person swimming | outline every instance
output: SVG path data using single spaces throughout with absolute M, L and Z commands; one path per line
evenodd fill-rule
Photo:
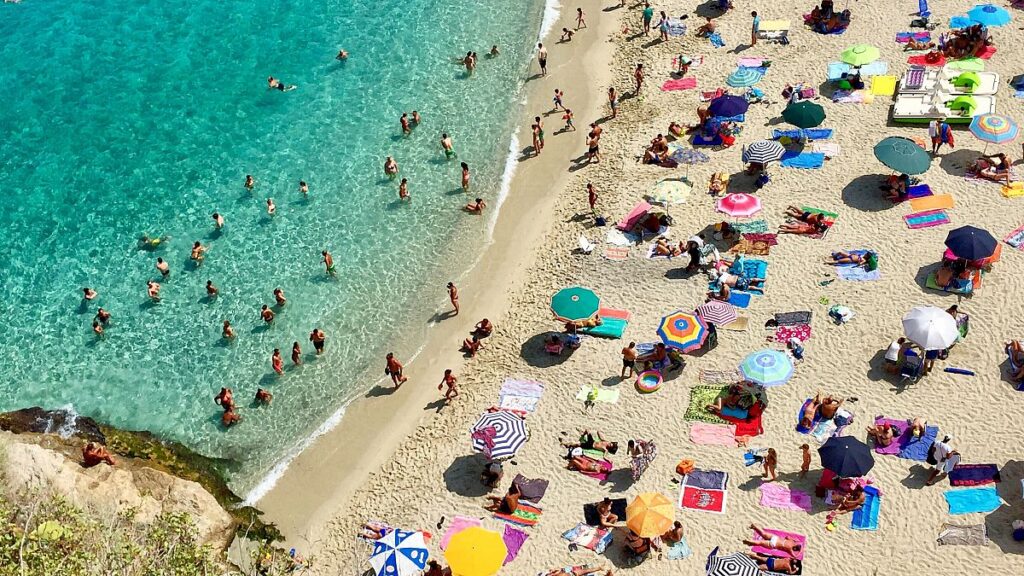
M 256 182 L 252 175 L 246 175 L 244 185 L 247 190 L 251 191 L 254 189 Z
M 285 306 L 287 302 L 284 291 L 280 288 L 275 288 L 273 292 L 274 297 L 276 302 L 276 305 L 280 308 Z
M 349 58 L 349 54 L 346 50 L 342 49 L 341 48 L 336 56 L 336 60 L 341 61 L 345 61 Z
M 272 198 L 267 198 L 266 202 L 267 208 L 267 214 L 271 217 L 275 216 L 276 212 L 276 206 Z
M 223 229 L 225 221 L 222 215 L 217 212 L 212 213 L 212 218 L 215 224 L 215 230 L 219 230 Z
M 297 85 L 287 85 L 272 76 L 269 76 L 267 82 L 268 80 L 268 89 L 275 89 L 282 92 L 285 92 L 297 89 Z
M 322 253 L 322 262 L 325 266 L 326 272 L 329 276 L 333 276 L 336 274 L 334 261 L 332 255 L 328 251 L 324 250 Z
M 191 252 L 190 258 L 195 262 L 196 266 L 199 266 L 203 263 L 207 249 L 198 241 L 196 241 L 193 246 Z
M 305 181 L 301 180 L 299 182 L 299 190 L 301 194 L 305 197 L 307 197 L 309 192 L 307 183 Z
M 235 338 L 235 332 L 229 321 L 230 320 L 224 320 L 222 330 L 222 337 L 226 340 L 230 340 Z

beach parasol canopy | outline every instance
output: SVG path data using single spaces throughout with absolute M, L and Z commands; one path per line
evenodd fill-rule
M 459 532 L 452 536 L 445 551 L 445 557 L 454 576 L 492 576 L 500 570 L 508 553 L 507 547 L 500 533 L 475 526 Z
M 761 80 L 762 74 L 754 69 L 745 67 L 739 67 L 727 77 L 726 82 L 730 87 L 747 87 L 752 86 Z
M 657 334 L 666 345 L 685 353 L 700 348 L 707 336 L 708 330 L 703 320 L 694 315 L 680 311 L 676 311 L 662 319 L 658 329 Z
M 738 96 L 726 94 L 713 99 L 710 103 L 708 109 L 709 113 L 713 116 L 722 117 L 731 117 L 743 114 L 748 110 L 749 104 L 745 98 Z
M 764 387 L 778 386 L 785 383 L 792 377 L 794 370 L 793 362 L 788 355 L 778 350 L 764 349 L 747 356 L 741 363 L 739 368 L 743 378 Z
M 919 306 L 912 309 L 903 317 L 902 322 L 905 335 L 911 341 L 926 350 L 943 350 L 955 343 L 959 335 L 958 327 L 953 316 L 940 308 L 932 306 Z
M 675 504 L 661 493 L 642 493 L 626 508 L 627 518 L 626 523 L 628 528 L 637 535 L 644 538 L 652 538 L 662 535 L 671 528 L 675 519 Z
M 875 61 L 880 57 L 880 53 L 877 47 L 866 44 L 857 44 L 846 49 L 841 55 L 841 60 L 845 63 L 859 67 Z
M 726 302 L 718 300 L 709 300 L 709 301 L 697 307 L 695 311 L 698 316 L 702 318 L 707 322 L 720 326 L 726 325 L 736 320 L 738 316 L 736 308 Z
M 671 142 L 668 146 L 669 150 L 668 157 L 678 163 L 687 165 L 686 175 L 688 175 L 689 165 L 708 162 L 710 159 L 708 155 L 692 148 L 688 149 L 678 142 Z
M 375 572 L 379 576 L 412 576 L 420 574 L 425 568 L 429 553 L 421 532 L 400 530 L 396 529 L 389 532 L 374 542 L 374 549 L 369 561 Z
M 761 200 L 757 197 L 746 193 L 730 193 L 717 201 L 716 206 L 717 210 L 733 217 L 749 217 L 759 212 L 762 208 Z
M 587 320 L 597 315 L 600 305 L 600 299 L 592 290 L 578 286 L 573 286 L 561 290 L 552 296 L 550 306 L 556 320 L 563 322 L 578 322 Z
M 818 104 L 808 101 L 803 101 L 788 104 L 781 115 L 785 121 L 800 128 L 811 128 L 819 126 L 826 118 L 824 108 Z
M 723 556 L 717 555 L 718 550 L 717 546 L 708 557 L 705 568 L 707 576 L 761 576 L 762 574 L 756 561 L 742 553 L 738 552 Z
M 1008 117 L 996 114 L 984 114 L 974 117 L 969 127 L 972 134 L 980 140 L 987 143 L 1000 144 L 1014 140 L 1018 135 L 1019 130 L 1017 124 Z
M 1008 24 L 1012 18 L 1008 11 L 1003 8 L 990 4 L 979 4 L 967 12 L 967 16 L 974 22 L 987 26 L 996 27 Z
M 847 478 L 863 477 L 872 469 L 874 462 L 871 448 L 861 441 L 851 436 L 832 436 L 818 450 L 821 461 L 823 467 L 834 472 L 837 476 Z
M 970 226 L 964 226 L 949 232 L 944 243 L 956 257 L 974 261 L 991 257 L 995 252 L 998 245 L 997 240 L 986 230 Z
M 931 165 L 931 157 L 922 147 L 910 139 L 902 137 L 887 137 L 874 146 L 874 154 L 877 159 L 892 170 L 910 175 L 925 173 Z
M 779 142 L 771 140 L 759 140 L 748 145 L 743 149 L 742 156 L 742 162 L 747 163 L 754 162 L 764 164 L 781 159 L 785 152 L 785 148 Z
M 524 419 L 511 412 L 501 410 L 482 414 L 471 429 L 472 445 L 475 450 L 483 453 L 490 459 L 499 459 L 510 458 L 528 441 L 529 435 Z
M 693 186 L 688 181 L 677 179 L 665 179 L 656 183 L 649 194 L 644 197 L 650 202 L 666 206 L 684 203 L 689 196 Z

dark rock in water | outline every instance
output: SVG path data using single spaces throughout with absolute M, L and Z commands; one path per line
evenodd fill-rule
M 76 437 L 84 440 L 106 444 L 106 438 L 99 425 L 92 419 L 67 410 L 45 410 L 39 407 L 32 407 L 10 412 L 0 413 L 0 429 L 18 434 L 29 433 L 57 434 L 65 438 Z

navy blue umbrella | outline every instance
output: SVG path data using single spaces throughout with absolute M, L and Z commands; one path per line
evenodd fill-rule
M 708 109 L 712 116 L 723 117 L 734 117 L 745 113 L 749 106 L 748 102 L 743 97 L 731 95 L 723 95 L 712 100 Z
M 997 240 L 986 230 L 970 226 L 964 226 L 948 232 L 945 244 L 953 253 L 956 257 L 968 260 L 980 260 L 992 256 L 997 247 Z
M 838 437 L 834 436 L 818 449 L 823 467 L 834 472 L 837 476 L 848 478 L 865 476 L 875 464 L 871 448 L 861 441 L 851 436 Z

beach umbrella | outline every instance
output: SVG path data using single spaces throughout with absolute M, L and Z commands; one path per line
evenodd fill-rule
M 925 173 L 931 165 L 931 157 L 922 147 L 910 139 L 902 137 L 887 137 L 874 146 L 874 154 L 877 159 L 892 170 L 910 175 Z
M 748 217 L 753 215 L 760 211 L 762 207 L 761 201 L 758 197 L 745 193 L 731 193 L 718 200 L 716 206 L 717 210 L 734 217 Z
M 793 376 L 794 368 L 791 358 L 780 350 L 764 349 L 747 356 L 741 363 L 739 367 L 742 377 L 747 380 L 764 387 L 778 386 L 788 381 Z
M 702 345 L 708 334 L 707 328 L 703 320 L 694 315 L 680 311 L 677 311 L 661 319 L 657 334 L 666 345 L 685 353 L 698 348 Z
M 679 179 L 667 179 L 657 182 L 645 199 L 652 203 L 661 204 L 665 206 L 684 203 L 688 197 L 693 187 L 688 181 Z
M 872 469 L 874 462 L 871 448 L 863 442 L 852 436 L 832 436 L 818 450 L 821 461 L 823 467 L 834 472 L 837 476 L 847 478 L 861 477 L 865 475 Z
M 726 82 L 730 87 L 747 87 L 752 86 L 761 80 L 762 74 L 755 69 L 744 67 L 738 68 L 727 77 Z
M 964 226 L 949 232 L 944 243 L 956 257 L 973 261 L 988 258 L 994 254 L 999 242 L 986 230 L 970 226 Z
M 644 538 L 652 538 L 662 535 L 671 528 L 675 519 L 675 504 L 661 493 L 641 493 L 626 509 L 626 523 L 628 528 L 637 535 Z
M 421 532 L 400 530 L 396 529 L 389 532 L 374 542 L 374 549 L 369 561 L 375 572 L 379 576 L 410 576 L 418 574 L 425 568 L 429 553 Z
M 697 307 L 695 311 L 698 316 L 702 318 L 707 322 L 720 326 L 726 325 L 736 320 L 738 316 L 736 308 L 726 302 L 718 300 L 709 300 L 709 301 Z
M 826 117 L 824 109 L 821 105 L 808 101 L 803 101 L 788 104 L 782 114 L 784 120 L 789 123 L 801 128 L 812 128 L 818 126 L 824 121 Z
M 578 286 L 573 286 L 561 290 L 552 296 L 550 306 L 556 320 L 563 322 L 576 322 L 588 320 L 596 315 L 600 307 L 600 299 L 592 290 Z
M 1002 26 L 1008 24 L 1012 18 L 1008 11 L 1003 8 L 990 4 L 979 4 L 967 12 L 967 16 L 974 22 L 987 26 L 994 27 Z
M 785 148 L 779 142 L 772 140 L 759 140 L 748 145 L 743 149 L 742 156 L 742 162 L 747 163 L 754 162 L 764 164 L 781 159 L 785 152 Z
M 507 547 L 501 534 L 478 526 L 473 526 L 455 534 L 450 540 L 444 554 L 452 572 L 453 576 L 492 576 L 500 570 L 508 553 Z
M 475 450 L 484 453 L 489 459 L 501 459 L 513 457 L 529 438 L 529 434 L 524 419 L 514 413 L 502 410 L 482 414 L 471 429 L 472 445 Z
M 689 165 L 708 162 L 710 159 L 707 154 L 691 148 L 686 148 L 681 144 L 677 142 L 673 142 L 668 145 L 669 150 L 668 157 L 678 163 L 687 165 L 686 174 L 688 176 Z
M 722 556 L 717 555 L 718 549 L 717 546 L 709 556 L 705 566 L 706 576 L 761 576 L 762 574 L 756 561 L 742 553 L 733 553 L 728 555 Z
M 749 104 L 745 98 L 739 96 L 726 94 L 713 99 L 708 106 L 708 111 L 712 116 L 725 117 L 731 117 L 743 114 L 748 110 Z
M 1008 117 L 996 114 L 984 114 L 974 117 L 969 127 L 969 129 L 974 136 L 986 143 L 986 149 L 988 143 L 999 144 L 1012 141 L 1018 136 L 1019 130 L 1017 124 Z
M 841 55 L 841 60 L 845 63 L 858 67 L 868 64 L 878 59 L 880 55 L 878 48 L 867 44 L 857 44 L 846 49 Z
M 940 308 L 932 306 L 919 306 L 910 310 L 902 319 L 902 323 L 905 335 L 909 340 L 926 350 L 940 350 L 945 349 L 952 345 L 959 337 L 959 329 L 953 316 Z

